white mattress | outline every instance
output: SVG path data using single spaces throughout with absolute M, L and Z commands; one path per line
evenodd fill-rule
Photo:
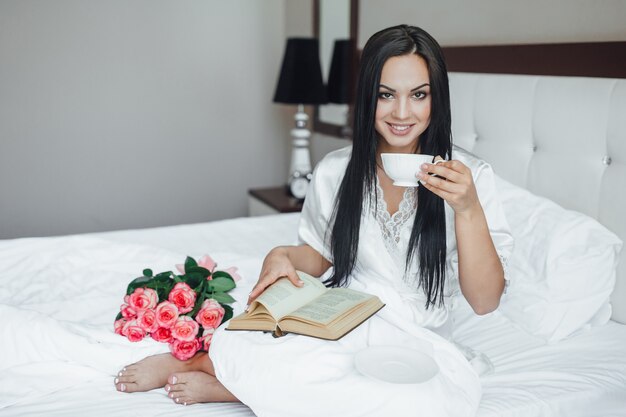
M 146 393 L 124 394 L 115 391 L 112 381 L 112 370 L 127 360 L 163 348 L 151 343 L 130 345 L 112 332 L 112 322 L 126 284 L 146 266 L 169 268 L 184 255 L 198 256 L 210 253 L 222 267 L 240 266 L 244 279 L 233 295 L 242 300 L 256 279 L 264 254 L 275 245 L 295 243 L 298 214 L 290 214 L 255 218 L 244 218 L 211 223 L 70 237 L 0 241 L 0 308 L 4 309 L 0 321 L 0 347 L 3 359 L 0 363 L 0 416 L 31 415 L 64 416 L 88 413 L 93 416 L 110 415 L 253 416 L 248 408 L 239 404 L 201 404 L 185 407 L 174 404 L 161 389 Z M 468 316 L 455 327 L 455 340 L 485 353 L 495 365 L 495 373 L 482 377 L 483 395 L 478 417 L 538 416 L 587 417 L 626 416 L 626 326 L 611 322 L 605 326 L 590 329 L 554 345 L 547 345 L 517 329 L 497 312 L 485 317 Z M 12 318 L 29 315 L 50 324 L 26 328 Z M 85 291 L 72 293 L 72 285 L 85 285 Z

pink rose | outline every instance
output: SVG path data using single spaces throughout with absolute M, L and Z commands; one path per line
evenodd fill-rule
M 127 304 L 123 304 L 120 308 L 121 313 L 124 318 L 128 320 L 131 320 L 137 317 L 137 312 L 134 308 Z
M 202 343 L 203 349 L 204 350 L 208 351 L 210 346 L 215 329 L 211 328 L 205 328 L 203 336 L 198 340 Z
M 197 322 L 201 324 L 205 329 L 212 328 L 217 328 L 221 323 L 222 318 L 224 317 L 225 311 L 223 307 L 214 299 L 206 299 L 202 305 L 196 317 Z
M 148 309 L 152 309 L 157 306 L 158 301 L 158 297 L 157 292 L 153 290 L 148 288 L 136 288 L 132 294 L 128 298 L 127 303 L 134 309 L 138 312 L 142 310 Z
M 114 322 L 114 331 L 116 334 L 123 335 L 122 330 L 127 321 L 124 319 L 120 319 Z
M 170 292 L 168 300 L 173 303 L 177 306 L 180 313 L 184 314 L 192 310 L 196 300 L 196 294 L 194 290 L 187 284 L 182 282 L 178 282 Z
M 147 332 L 150 333 L 156 331 L 159 326 L 156 319 L 156 314 L 154 310 L 150 309 L 139 311 L 137 319 L 138 325 Z
M 201 267 L 205 268 L 211 272 L 211 274 L 217 265 L 215 261 L 208 255 L 204 255 L 197 261 L 197 265 Z M 185 274 L 185 271 L 184 264 L 176 264 L 176 268 L 181 274 Z
M 231 275 L 231 276 L 235 282 L 237 282 L 241 280 L 241 276 L 238 273 L 238 268 L 233 266 L 224 270 L 224 272 L 226 272 Z
M 156 341 L 165 343 L 169 343 L 173 340 L 171 330 L 170 328 L 159 327 L 157 330 L 151 333 L 151 337 Z
M 159 327 L 169 328 L 172 327 L 179 317 L 179 313 L 178 309 L 176 305 L 168 301 L 164 301 L 158 305 L 155 312 L 156 314 L 156 321 Z
M 140 341 L 144 338 L 146 334 L 145 330 L 141 328 L 138 324 L 136 320 L 132 320 L 127 322 L 124 326 L 122 330 L 122 334 L 126 336 L 130 342 L 136 342 Z
M 194 338 L 193 340 L 189 341 L 183 341 L 174 339 L 169 345 L 172 355 L 178 359 L 182 361 L 188 360 L 196 354 L 200 349 L 201 345 L 198 339 Z
M 178 340 L 183 341 L 190 341 L 194 339 L 198 333 L 199 329 L 199 324 L 189 316 L 180 316 L 177 321 L 171 329 L 173 337 Z

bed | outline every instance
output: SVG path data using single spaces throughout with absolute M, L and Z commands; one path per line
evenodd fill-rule
M 626 197 L 619 194 L 626 182 L 626 79 L 453 72 L 450 77 L 455 144 L 490 162 L 498 175 L 498 187 L 521 254 L 507 271 L 512 281 L 498 311 L 482 317 L 474 316 L 463 302 L 454 307 L 454 341 L 485 356 L 494 367 L 481 377 L 483 392 L 478 417 L 539 416 L 580 417 L 626 416 L 626 309 L 626 255 L 618 250 L 626 236 Z M 148 265 L 157 270 L 169 270 L 186 255 L 197 256 L 209 253 L 222 267 L 237 266 L 243 278 L 232 295 L 243 301 L 256 280 L 264 254 L 274 246 L 295 243 L 299 215 L 295 213 L 179 226 L 59 237 L 0 240 L 0 416 L 37 415 L 62 416 L 82 414 L 117 415 L 253 416 L 252 411 L 242 404 L 201 404 L 185 407 L 173 403 L 162 390 L 128 395 L 116 392 L 111 378 L 123 364 L 163 350 L 163 345 L 146 341 L 132 344 L 114 333 L 112 323 L 127 283 Z M 242 303 L 235 303 L 235 313 L 242 311 Z

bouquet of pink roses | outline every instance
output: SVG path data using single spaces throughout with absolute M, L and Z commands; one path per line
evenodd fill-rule
M 125 297 L 115 321 L 114 328 L 116 333 L 126 337 L 132 342 L 137 342 L 148 336 L 157 341 L 169 344 L 171 353 L 180 360 L 187 360 L 201 350 L 208 351 L 214 331 L 219 325 L 233 317 L 233 308 L 228 305 L 236 300 L 226 293 L 236 287 L 235 281 L 239 279 L 237 268 L 232 267 L 222 271 L 216 270 L 217 264 L 206 254 L 197 262 L 191 257 L 186 258 L 184 265 L 176 265 L 181 276 L 168 271 L 153 275 L 152 269 L 145 269 L 142 276 L 135 279 L 128 285 Z

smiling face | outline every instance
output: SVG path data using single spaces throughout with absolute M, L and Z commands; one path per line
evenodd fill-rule
M 378 153 L 414 153 L 419 147 L 419 136 L 429 127 L 431 112 L 431 100 L 429 75 L 426 61 L 417 54 L 409 54 L 390 58 L 385 62 L 381 74 L 375 118 L 375 128 L 379 135 L 378 148 Z

